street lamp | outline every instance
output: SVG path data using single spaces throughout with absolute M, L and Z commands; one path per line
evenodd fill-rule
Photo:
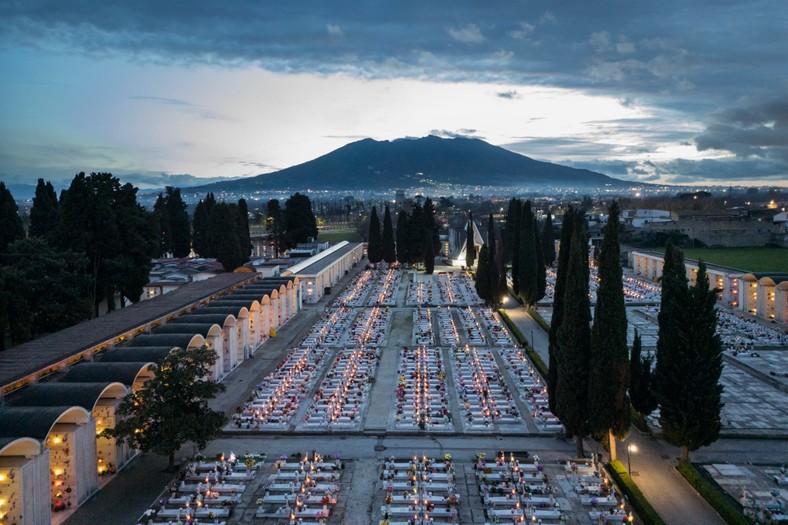
M 627 447 L 627 452 L 628 470 L 631 477 L 632 475 L 631 466 L 630 453 L 636 453 L 637 451 L 637 446 L 633 444 L 628 444 Z

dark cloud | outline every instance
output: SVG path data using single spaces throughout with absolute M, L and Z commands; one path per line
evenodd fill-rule
M 237 0 L 233 2 L 177 0 L 142 4 L 123 0 L 92 1 L 8 0 L 0 3 L 0 50 L 24 47 L 54 55 L 76 53 L 100 59 L 107 57 L 169 65 L 210 64 L 225 67 L 255 67 L 286 73 L 344 74 L 364 78 L 412 78 L 445 82 L 466 81 L 563 87 L 613 96 L 628 108 L 643 104 L 675 111 L 679 120 L 708 122 L 705 132 L 693 138 L 699 150 L 726 150 L 744 161 L 764 161 L 750 167 L 765 170 L 761 176 L 770 176 L 772 166 L 788 165 L 785 98 L 774 99 L 788 88 L 788 48 L 785 31 L 788 3 L 783 0 L 760 0 L 757 4 L 724 0 L 642 2 L 612 0 L 606 2 L 533 0 L 522 2 L 462 0 L 430 2 L 407 0 L 395 3 L 306 0 L 298 3 Z M 206 119 L 229 118 L 183 100 L 142 94 L 134 99 L 142 103 L 156 103 Z M 644 142 L 657 139 L 687 141 L 692 138 L 663 128 L 643 134 Z M 592 139 L 552 143 L 561 150 L 593 150 Z M 500 98 L 516 98 L 515 90 L 495 93 Z M 742 93 L 747 93 L 750 101 L 738 102 Z M 648 151 L 654 147 L 646 144 L 637 151 Z M 549 147 L 532 140 L 530 146 Z
M 744 100 L 739 106 L 716 111 L 711 116 L 711 122 L 703 133 L 695 137 L 694 141 L 698 150 L 722 150 L 730 152 L 741 158 L 757 158 L 776 161 L 785 166 L 784 174 L 788 179 L 788 95 L 784 97 L 758 101 Z

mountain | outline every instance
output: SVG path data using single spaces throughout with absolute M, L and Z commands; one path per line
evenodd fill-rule
M 538 161 L 477 139 L 467 138 L 446 139 L 433 136 L 417 139 L 399 139 L 392 141 L 380 141 L 365 139 L 348 144 L 334 151 L 310 161 L 275 172 L 242 179 L 214 183 L 191 189 L 197 191 L 214 191 L 243 192 L 265 190 L 383 190 L 441 185 L 492 186 L 520 186 L 553 185 L 584 187 L 625 186 L 631 183 L 588 170 L 572 168 L 556 164 Z

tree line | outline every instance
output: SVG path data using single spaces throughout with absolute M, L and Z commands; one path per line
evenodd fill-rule
M 718 290 L 710 288 L 705 265 L 700 263 L 695 286 L 689 286 L 684 267 L 683 254 L 668 243 L 665 257 L 656 359 L 642 355 L 642 341 L 636 332 L 631 354 L 627 345 L 627 324 L 619 246 L 619 206 L 615 202 L 610 206 L 598 260 L 599 287 L 592 322 L 589 298 L 588 236 L 584 212 L 570 206 L 563 218 L 552 316 L 548 342 L 549 365 L 547 384 L 551 411 L 561 420 L 568 434 L 575 438 L 578 457 L 583 456 L 583 438 L 590 435 L 610 451 L 611 461 L 616 459 L 616 441 L 627 437 L 631 423 L 631 406 L 642 419 L 659 406 L 661 427 L 667 441 L 682 448 L 682 459 L 688 459 L 690 451 L 711 443 L 719 436 L 722 388 L 719 383 L 721 371 L 721 343 L 716 331 L 717 315 L 714 307 Z
M 423 206 L 415 202 L 412 206 L 410 215 L 405 209 L 400 209 L 397 216 L 396 231 L 393 223 L 389 206 L 385 205 L 382 229 L 375 205 L 371 211 L 368 237 L 368 258 L 371 263 L 376 264 L 382 261 L 390 264 L 396 262 L 403 264 L 411 264 L 424 263 L 426 274 L 432 274 L 434 270 L 434 262 L 435 254 L 440 252 L 440 245 L 433 201 L 427 197 Z

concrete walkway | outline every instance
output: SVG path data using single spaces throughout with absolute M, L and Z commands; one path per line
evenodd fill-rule
M 695 524 L 700 525 L 725 525 L 725 521 L 716 512 L 683 478 L 675 469 L 677 462 L 678 449 L 667 444 L 647 434 L 640 433 L 633 425 L 628 441 L 618 445 L 619 460 L 627 466 L 626 443 L 637 445 L 637 453 L 629 455 L 634 480 L 649 502 L 666 522 L 671 525 Z M 548 336 L 540 326 L 528 315 L 525 308 L 519 305 L 510 297 L 505 306 L 506 313 L 529 341 L 533 341 L 536 352 L 548 363 Z M 586 450 L 602 452 L 601 445 L 591 440 L 586 440 Z

